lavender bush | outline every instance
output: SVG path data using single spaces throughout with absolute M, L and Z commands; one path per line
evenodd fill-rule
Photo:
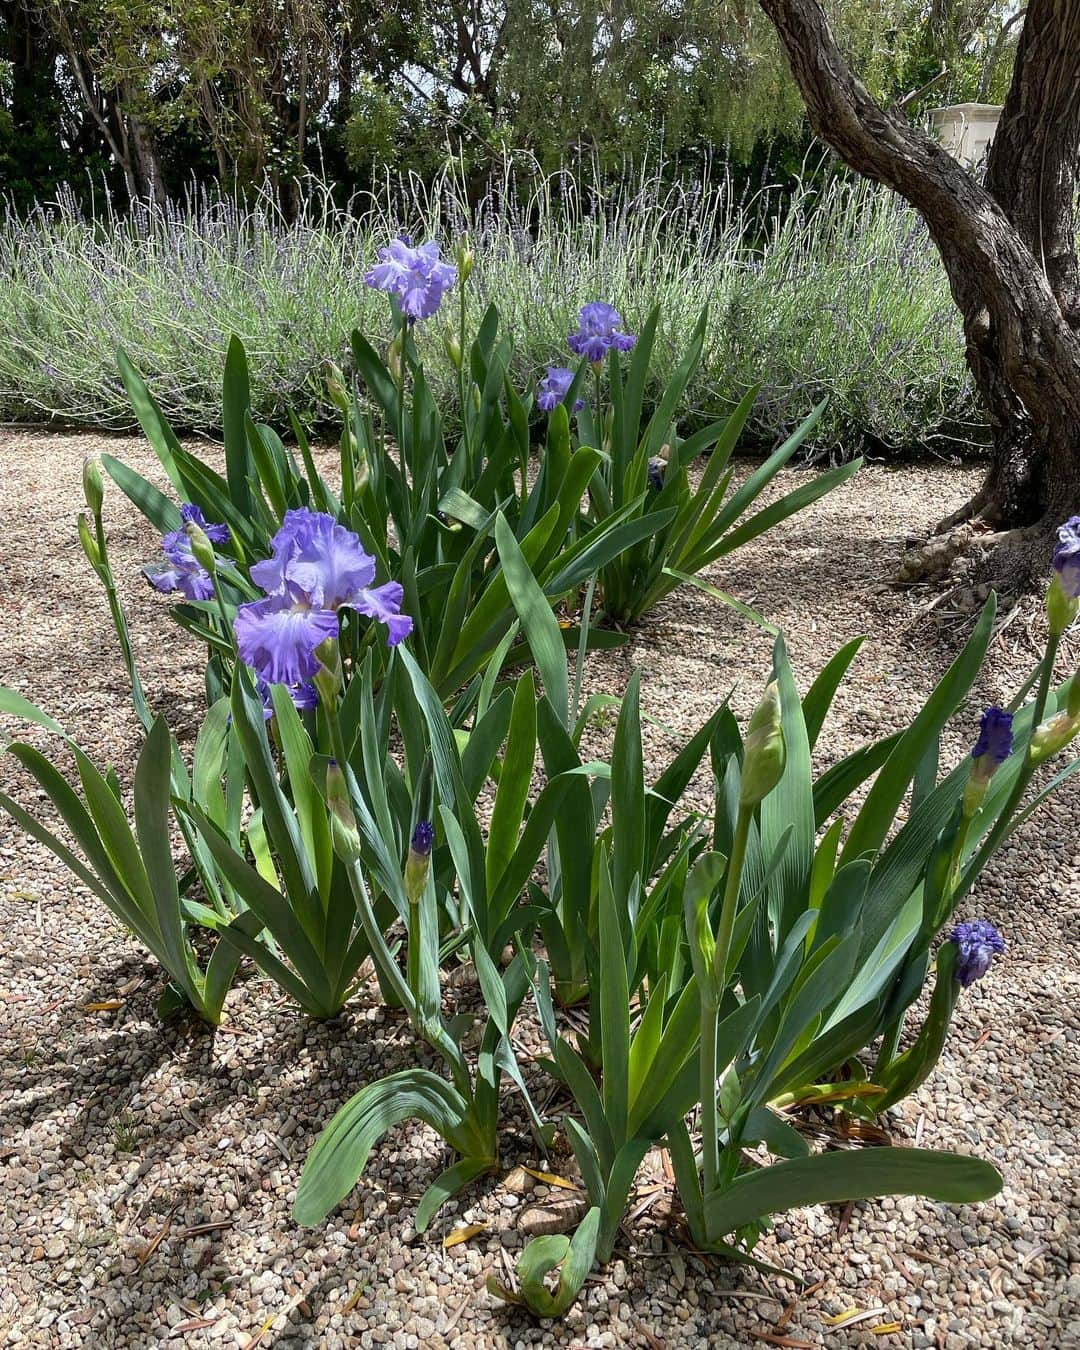
M 854 454 L 864 442 L 900 447 L 930 442 L 944 428 L 963 436 L 976 416 L 954 312 L 936 255 L 918 218 L 882 192 L 838 182 L 820 192 L 801 191 L 764 238 L 759 236 L 760 204 L 739 202 L 723 185 L 664 189 L 654 181 L 625 182 L 610 189 L 565 175 L 538 179 L 530 199 L 505 184 L 477 206 L 468 206 L 450 175 L 428 188 L 396 181 L 342 212 L 315 183 L 299 216 L 287 222 L 266 199 L 249 206 L 199 197 L 163 209 L 85 219 L 69 198 L 0 228 L 0 416 L 130 428 L 133 419 L 114 362 L 121 347 L 149 380 L 166 416 L 181 427 L 216 429 L 220 415 L 220 373 L 231 333 L 248 348 L 255 414 L 274 421 L 290 406 L 308 418 L 329 412 L 319 368 L 328 357 L 347 365 L 350 332 L 357 327 L 377 346 L 390 336 L 386 308 L 362 281 L 386 239 L 402 230 L 426 239 L 470 235 L 477 258 L 467 320 L 472 332 L 492 300 L 515 338 L 515 378 L 521 386 L 547 365 L 559 367 L 580 306 L 600 295 L 618 295 L 630 331 L 637 331 L 655 304 L 662 313 L 647 401 L 668 385 L 701 309 L 712 314 L 711 333 L 688 393 L 687 417 L 709 419 L 730 412 L 750 385 L 762 384 L 748 435 L 768 444 L 793 432 L 798 409 L 831 399 L 810 448 Z M 457 377 L 445 347 L 458 322 L 450 311 L 429 323 L 419 344 L 437 400 L 447 406 Z

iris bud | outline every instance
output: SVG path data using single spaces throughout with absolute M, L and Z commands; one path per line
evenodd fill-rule
M 336 638 L 328 638 L 315 649 L 314 654 L 320 663 L 319 668 L 312 680 L 320 699 L 326 704 L 333 704 L 341 688 L 343 680 L 338 642 Z
M 458 270 L 458 277 L 462 285 L 467 281 L 474 267 L 475 255 L 467 240 L 463 239 L 457 243 L 455 259 Z
M 326 799 L 330 814 L 331 838 L 335 853 L 345 862 L 356 861 L 360 855 L 360 837 L 355 818 L 349 799 L 347 786 L 344 775 L 336 760 L 330 759 L 326 773 Z
M 755 806 L 775 788 L 783 774 L 786 762 L 786 746 L 781 719 L 781 704 L 778 684 L 773 680 L 767 687 L 749 722 L 744 745 L 744 757 L 740 789 L 740 806 Z
M 326 363 L 326 375 L 327 391 L 331 400 L 340 411 L 347 414 L 349 409 L 349 396 L 343 373 L 339 366 L 329 359 Z
M 446 335 L 444 338 L 444 348 L 449 359 L 456 370 L 461 372 L 463 358 L 461 346 L 458 340 L 452 336 Z
M 400 387 L 402 383 L 403 373 L 403 358 L 402 354 L 403 344 L 402 332 L 400 330 L 391 343 L 387 355 L 387 365 L 395 383 Z
M 88 508 L 95 517 L 101 515 L 104 489 L 100 463 L 96 458 L 88 457 L 83 463 L 83 485 L 84 495 Z
M 191 552 L 197 563 L 212 576 L 216 573 L 217 562 L 212 543 L 203 529 L 193 521 L 189 520 L 184 526 L 191 545 Z
M 411 904 L 418 904 L 425 888 L 430 868 L 430 862 L 434 838 L 433 826 L 429 821 L 420 820 L 415 827 L 412 836 L 405 866 L 404 879 L 407 898 Z
M 1075 619 L 1080 608 L 1080 598 L 1069 595 L 1063 583 L 1061 573 L 1056 571 L 1048 589 L 1046 597 L 1046 607 L 1050 631 L 1053 636 L 1061 636 Z
M 1005 943 L 1000 933 L 992 923 L 983 918 L 959 923 L 952 931 L 947 940 L 957 947 L 955 978 L 963 988 L 967 988 L 987 972 L 995 954 L 1000 955 L 1005 952 Z
M 81 512 L 78 517 L 78 532 L 81 545 L 88 560 L 95 569 L 99 569 L 101 565 L 101 558 L 97 543 L 92 535 L 85 515 Z
M 1033 764 L 1039 764 L 1061 751 L 1076 735 L 1080 728 L 1080 715 L 1065 710 L 1052 717 L 1038 726 L 1032 736 L 1029 749 L 1029 754 Z
M 981 802 L 993 776 L 999 767 L 1011 754 L 1013 741 L 1012 725 L 1013 715 L 993 704 L 986 709 L 981 719 L 979 736 L 972 751 L 972 766 L 968 783 L 965 788 L 963 813 L 969 818 Z

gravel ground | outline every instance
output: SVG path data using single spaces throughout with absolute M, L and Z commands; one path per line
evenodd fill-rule
M 593 1278 L 562 1325 L 540 1325 L 483 1292 L 487 1273 L 505 1277 L 522 1242 L 521 1215 L 547 1192 L 519 1170 L 468 1191 L 422 1239 L 409 1226 L 417 1196 L 443 1163 L 441 1142 L 423 1126 L 394 1130 L 347 1204 L 318 1232 L 298 1231 L 288 1214 L 301 1164 L 317 1132 L 349 1092 L 412 1058 L 398 1020 L 360 999 L 328 1024 L 309 1022 L 254 974 L 230 994 L 227 1024 L 215 1034 L 189 1020 L 155 1021 L 161 973 L 47 854 L 6 822 L 0 828 L 0 1026 L 3 1084 L 0 1094 L 0 1335 L 9 1346 L 146 1346 L 182 1341 L 195 1346 L 742 1346 L 1080 1346 L 1080 1239 L 1077 1192 L 1080 1002 L 1080 794 L 1071 783 L 985 875 L 967 912 L 988 915 L 1006 932 L 1010 951 L 963 999 L 938 1073 L 887 1122 L 894 1140 L 969 1150 L 994 1161 L 1006 1177 L 1002 1195 L 984 1205 L 954 1209 L 915 1199 L 784 1214 L 761 1251 L 810 1280 L 811 1288 L 735 1270 L 687 1251 L 667 1224 L 668 1198 L 661 1158 L 646 1159 L 640 1204 L 609 1267 Z M 865 470 L 858 480 L 714 570 L 712 581 L 758 605 L 785 628 L 802 682 L 849 636 L 870 635 L 822 739 L 828 757 L 906 721 L 955 652 L 958 629 L 921 595 L 883 587 L 907 533 L 925 527 L 971 491 L 974 472 L 928 466 Z M 103 599 L 74 534 L 82 456 L 104 447 L 147 471 L 154 462 L 142 443 L 0 431 L 6 510 L 0 557 L 1 675 L 62 719 L 97 760 L 130 775 L 137 739 Z M 710 599 L 687 588 L 660 607 L 627 648 L 592 661 L 589 684 L 619 691 L 634 664 L 642 667 L 644 709 L 681 736 L 737 682 L 736 711 L 746 711 L 768 672 L 768 641 Z M 151 700 L 188 737 L 200 713 L 199 650 L 182 639 L 134 573 L 157 541 L 115 489 L 106 503 L 112 546 Z M 997 639 L 980 698 L 1005 697 L 1032 665 L 1040 622 L 1021 613 Z M 10 761 L 0 760 L 0 786 L 27 799 L 30 789 Z M 486 1222 L 479 1236 L 445 1249 L 442 1240 L 460 1223 Z M 507 1166 L 538 1162 L 508 1131 Z M 854 1308 L 869 1316 L 841 1330 L 827 1320 Z M 649 747 L 662 758 L 669 738 L 651 725 Z M 971 723 L 945 753 L 962 755 Z

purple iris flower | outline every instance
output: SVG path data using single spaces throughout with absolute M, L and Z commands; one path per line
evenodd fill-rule
M 612 348 L 622 351 L 629 351 L 636 343 L 636 336 L 623 332 L 623 321 L 617 310 L 605 302 L 596 301 L 584 305 L 579 312 L 579 331 L 568 335 L 568 345 L 575 354 L 586 357 L 589 361 L 595 363 L 603 360 L 608 350 Z
M 393 240 L 388 247 L 379 250 L 379 261 L 365 276 L 365 284 L 398 298 L 402 311 L 410 321 L 433 316 L 440 307 L 444 294 L 457 280 L 457 268 L 440 260 L 438 243 L 432 241 L 412 248 L 409 236 L 405 235 Z
M 990 772 L 1008 758 L 1012 751 L 1013 739 L 1012 725 L 1013 715 L 994 704 L 986 709 L 981 718 L 979 736 L 972 750 L 972 758 L 983 763 Z
M 1000 933 L 992 923 L 984 919 L 977 919 L 958 924 L 947 939 L 956 945 L 958 950 L 955 974 L 962 987 L 966 988 L 986 974 L 995 954 L 1004 954 L 1005 944 Z
M 419 820 L 416 825 L 412 835 L 410 848 L 412 853 L 420 857 L 426 857 L 431 854 L 434 838 L 434 830 L 431 822 L 424 820 Z
M 321 665 L 314 651 L 322 642 L 339 634 L 339 611 L 345 607 L 387 624 L 389 646 L 397 645 L 412 630 L 412 619 L 399 611 L 404 592 L 400 583 L 392 581 L 372 588 L 376 562 L 364 550 L 358 537 L 335 521 L 332 516 L 303 508 L 287 512 L 282 526 L 271 542 L 272 557 L 251 567 L 251 579 L 268 593 L 266 598 L 239 606 L 234 631 L 240 656 L 268 683 L 279 683 L 294 687 L 311 680 Z
M 662 491 L 664 483 L 664 476 L 667 465 L 665 460 L 659 456 L 654 456 L 649 459 L 647 466 L 647 482 L 650 489 L 656 492 Z
M 179 591 L 190 601 L 204 601 L 213 598 L 213 585 L 211 576 L 193 555 L 190 538 L 182 525 L 178 530 L 169 532 L 163 536 L 161 545 L 166 561 L 143 567 L 143 573 L 157 591 L 166 593 Z M 228 543 L 230 536 L 228 528 L 225 524 L 207 523 L 199 506 L 185 502 L 181 507 L 181 515 L 185 525 L 190 522 L 196 524 L 213 543 Z
M 289 687 L 288 691 L 295 707 L 300 711 L 312 710 L 317 706 L 318 698 L 315 686 L 308 682 Z M 275 715 L 271 692 L 271 685 L 260 677 L 256 678 L 256 690 L 262 703 L 264 720 L 268 720 Z
M 1080 515 L 1071 518 L 1058 529 L 1058 540 L 1053 553 L 1053 565 L 1059 575 L 1064 593 L 1071 599 L 1080 598 Z
M 569 369 L 560 367 L 548 367 L 546 375 L 540 382 L 538 388 L 537 406 L 541 411 L 549 413 L 565 400 L 575 377 L 574 372 Z M 573 411 L 578 413 L 585 405 L 584 400 L 579 398 L 574 401 Z
M 229 527 L 224 524 L 207 522 L 201 509 L 194 503 L 182 503 L 180 510 L 182 519 L 186 523 L 190 522 L 199 526 L 211 542 L 223 544 L 228 543 L 230 539 Z

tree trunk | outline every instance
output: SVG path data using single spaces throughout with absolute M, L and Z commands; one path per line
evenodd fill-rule
M 986 482 L 968 507 L 941 524 L 946 529 L 964 519 L 1005 532 L 1029 527 L 1020 556 L 1013 548 L 991 561 L 999 579 L 1016 584 L 1046 566 L 1048 535 L 1062 519 L 1080 510 L 1080 306 L 1075 239 L 1074 199 L 1080 147 L 1080 0 L 1030 0 L 1019 45 L 1013 83 L 1000 119 L 983 186 L 932 139 L 876 104 L 843 59 L 817 0 L 759 0 L 781 38 L 816 132 L 857 171 L 894 189 L 920 211 L 939 250 L 964 324 L 968 361 L 990 419 L 994 448 Z

